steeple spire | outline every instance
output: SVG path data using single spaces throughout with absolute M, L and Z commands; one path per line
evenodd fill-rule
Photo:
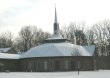
M 54 28 L 54 35 L 59 35 L 59 24 L 57 19 L 57 15 L 56 6 L 55 4 L 55 15 Z
M 55 5 L 55 23 L 57 23 L 57 16 L 56 7 L 56 3 Z
M 44 41 L 47 43 L 54 43 L 65 42 L 67 40 L 63 38 L 59 31 L 59 24 L 57 19 L 57 15 L 56 4 L 55 6 L 55 15 L 53 27 L 54 31 L 52 32 L 54 33 L 51 37 Z

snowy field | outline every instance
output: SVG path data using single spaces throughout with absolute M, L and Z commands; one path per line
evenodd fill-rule
M 75 72 L 31 72 L 33 73 L 27 72 L 28 73 L 24 72 L 17 72 L 3 73 L 4 72 L 0 73 L 0 78 L 110 78 L 110 70 L 101 70 L 99 71 L 81 71 L 79 75 L 78 74 L 75 70 Z

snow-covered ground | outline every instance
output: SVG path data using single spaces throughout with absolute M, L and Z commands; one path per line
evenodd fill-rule
M 0 73 L 0 78 L 110 78 L 110 70 L 101 70 L 99 71 L 81 71 L 79 75 L 78 74 L 76 71 L 72 72 L 31 72 L 33 73 L 29 72 L 17 72 L 3 73 L 4 72 Z

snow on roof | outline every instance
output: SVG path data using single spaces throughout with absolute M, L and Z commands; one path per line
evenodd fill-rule
M 17 51 L 18 55 L 22 55 L 26 52 L 18 52 Z
M 0 48 L 0 52 L 6 52 L 10 50 L 12 48 L 10 47 L 8 48 Z
M 54 35 L 47 39 L 48 40 L 60 39 L 65 39 L 59 34 L 54 34 Z
M 21 54 L 21 58 L 25 58 L 36 57 L 48 57 L 63 56 L 93 56 L 95 50 L 95 46 L 86 46 L 88 47 L 84 46 L 80 46 L 69 43 L 45 43 L 47 44 L 43 44 L 39 46 L 32 48 L 22 55 Z
M 0 59 L 19 59 L 20 57 L 20 55 L 16 54 L 10 54 L 4 53 L 0 53 Z
M 84 49 L 92 55 L 95 53 L 92 51 L 95 51 L 95 45 L 91 45 L 89 46 L 82 46 Z

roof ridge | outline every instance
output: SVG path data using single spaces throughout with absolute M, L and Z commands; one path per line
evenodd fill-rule
M 60 51 L 62 50 L 60 50 L 55 46 L 58 44 L 52 45 L 54 47 L 61 53 L 59 54 L 65 55 Z

